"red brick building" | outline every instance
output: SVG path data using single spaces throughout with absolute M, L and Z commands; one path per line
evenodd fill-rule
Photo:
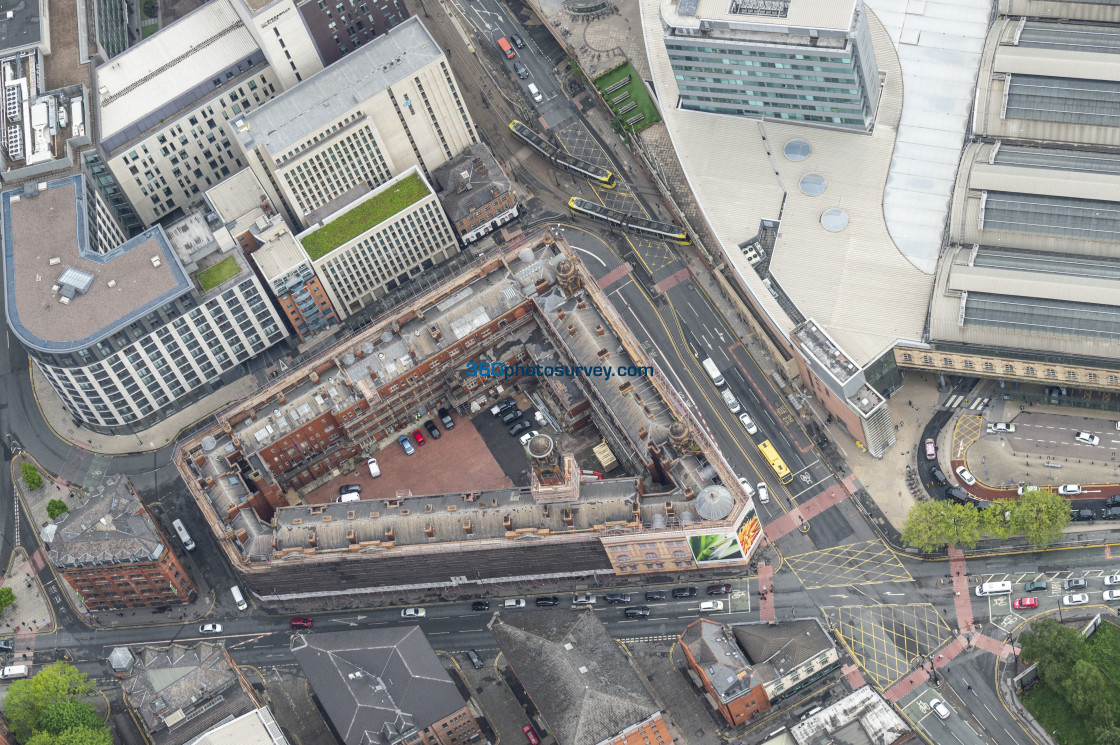
M 43 531 L 49 557 L 59 572 L 82 598 L 89 610 L 154 607 L 190 602 L 196 593 L 193 583 L 167 539 L 147 511 L 125 477 L 119 475 L 109 478 L 97 492 L 70 512 L 64 513 Z
M 681 646 L 688 661 L 693 682 L 704 690 L 709 701 L 731 726 L 740 724 L 771 708 L 762 678 L 755 673 L 733 636 L 721 624 L 700 618 L 688 626 L 680 637 Z
M 455 158 L 434 170 L 432 176 L 442 190 L 436 195 L 464 245 L 473 242 L 519 216 L 519 208 L 509 180 L 486 144 L 473 144 Z

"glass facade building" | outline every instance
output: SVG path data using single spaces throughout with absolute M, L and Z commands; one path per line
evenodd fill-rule
M 680 94 L 679 106 L 685 109 L 732 115 L 822 124 L 867 130 L 873 125 L 881 87 L 865 9 L 856 2 L 848 29 L 818 29 L 774 24 L 772 16 L 752 15 L 739 3 L 732 2 L 728 11 L 717 18 L 690 15 L 697 4 L 679 3 L 672 13 L 662 14 L 667 26 L 665 42 Z

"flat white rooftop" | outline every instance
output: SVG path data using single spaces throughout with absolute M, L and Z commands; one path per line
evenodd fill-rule
M 701 19 L 720 21 L 747 26 L 770 27 L 777 33 L 784 33 L 787 28 L 846 31 L 850 29 L 858 0 L 685 0 L 663 0 L 661 11 L 666 22 L 675 27 L 698 27 Z M 787 10 L 784 14 L 763 12 L 783 7 Z M 750 12 L 756 7 L 759 12 Z

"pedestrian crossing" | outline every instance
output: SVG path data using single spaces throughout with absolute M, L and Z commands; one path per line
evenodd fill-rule
M 968 396 L 958 394 L 950 397 L 943 405 L 946 408 L 952 409 L 957 408 L 966 408 L 973 411 L 979 411 L 985 408 L 990 401 L 990 397 L 978 397 L 970 402 Z

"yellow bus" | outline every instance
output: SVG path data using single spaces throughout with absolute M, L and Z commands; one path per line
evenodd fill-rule
M 769 440 L 758 444 L 759 451 L 769 464 L 781 483 L 786 484 L 791 482 L 793 477 L 792 474 Z

